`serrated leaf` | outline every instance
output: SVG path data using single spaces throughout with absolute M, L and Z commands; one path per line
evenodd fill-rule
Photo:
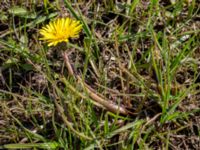
M 35 19 L 37 16 L 38 15 L 34 12 L 28 14 L 24 16 L 21 16 L 28 19 Z
M 8 10 L 9 13 L 14 15 L 21 16 L 29 14 L 28 13 L 27 9 L 23 8 L 24 7 L 15 6 L 11 8 Z

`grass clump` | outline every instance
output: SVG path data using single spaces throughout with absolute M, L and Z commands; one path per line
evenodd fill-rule
M 104 1 L 71 1 L 67 0 L 61 1 L 22 1 L 0 1 L 0 51 L 0 96 L 1 100 L 0 107 L 0 149 L 7 149 L 102 149 L 200 149 L 200 94 L 199 90 L 200 84 L 200 42 L 199 34 L 200 30 L 199 13 L 200 7 L 197 0 L 163 1 L 154 0 L 144 1 L 118 1 L 114 2 Z M 69 18 L 80 22 L 83 31 L 74 39 L 67 37 L 67 42 L 57 43 L 52 46 L 40 40 L 39 30 L 50 22 L 60 18 Z M 52 35 L 54 29 L 51 27 Z

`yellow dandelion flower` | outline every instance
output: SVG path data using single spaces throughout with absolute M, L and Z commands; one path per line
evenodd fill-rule
M 74 20 L 70 18 L 60 18 L 56 20 L 51 22 L 47 25 L 41 29 L 40 30 L 39 32 L 43 37 L 39 39 L 41 40 L 46 40 L 48 44 L 48 46 L 54 46 L 61 42 L 68 42 L 69 38 L 76 38 L 80 35 L 78 35 L 82 28 L 82 23 L 81 25 L 80 21 Z

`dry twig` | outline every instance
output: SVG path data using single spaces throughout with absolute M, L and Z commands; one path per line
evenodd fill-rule
M 77 82 L 81 83 L 84 88 L 88 94 L 91 99 L 103 106 L 109 111 L 115 113 L 117 113 L 125 115 L 132 114 L 133 116 L 133 113 L 122 107 L 118 105 L 111 103 L 111 99 L 110 101 L 103 97 L 104 96 L 98 96 L 101 94 L 99 94 L 93 89 L 82 80 L 80 76 L 74 74 L 74 72 L 71 65 L 69 61 L 67 52 L 64 52 L 63 55 L 64 60 L 67 68 L 69 72 L 69 74 L 77 79 Z

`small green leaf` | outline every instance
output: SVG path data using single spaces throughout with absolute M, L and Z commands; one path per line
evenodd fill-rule
M 8 20 L 8 17 L 5 12 L 1 11 L 3 12 L 0 12 L 0 21 L 4 21 Z
M 33 70 L 33 66 L 30 64 L 22 64 L 21 66 L 24 70 L 28 71 Z
M 18 62 L 18 59 L 14 58 L 11 58 L 7 60 L 7 62 L 6 60 L 4 64 L 13 64 Z
M 15 64 L 16 64 L 20 61 L 16 58 L 10 58 L 8 59 L 4 62 L 2 66 L 4 69 L 9 68 Z

